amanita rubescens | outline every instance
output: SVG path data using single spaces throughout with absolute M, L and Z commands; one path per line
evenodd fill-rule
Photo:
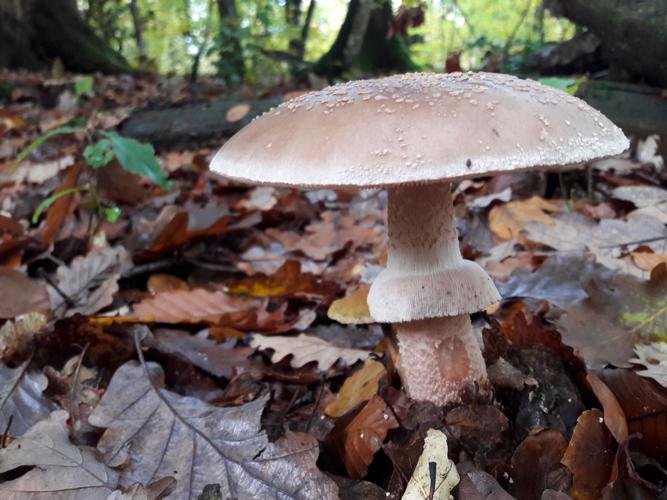
M 486 368 L 468 315 L 488 307 L 501 299 L 491 279 L 479 265 L 461 258 L 453 210 L 450 181 L 524 170 L 573 168 L 584 162 L 621 153 L 629 146 L 625 135 L 603 115 L 579 99 L 536 82 L 500 74 L 476 73 L 435 74 L 417 73 L 340 84 L 287 101 L 253 121 L 223 146 L 212 162 L 211 169 L 230 178 L 254 183 L 305 187 L 383 187 L 388 189 L 388 265 L 372 285 L 367 302 L 374 321 L 394 323 L 399 344 L 399 372 L 410 397 L 443 405 L 458 401 L 469 384 L 486 384 Z

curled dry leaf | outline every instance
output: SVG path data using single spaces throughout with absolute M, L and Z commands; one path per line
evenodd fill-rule
M 598 399 L 603 406 L 604 418 L 604 422 L 614 438 L 620 444 L 626 443 L 628 437 L 628 428 L 626 418 L 624 412 L 614 394 L 604 382 L 592 372 L 588 372 L 586 379 Z
M 35 335 L 44 330 L 47 325 L 47 318 L 41 313 L 33 312 L 16 317 L 13 321 L 7 321 L 0 329 L 0 360 L 18 362 L 29 357 L 33 339 Z
M 515 450 L 511 460 L 510 493 L 520 500 L 532 500 L 541 497 L 543 491 L 549 487 L 548 476 L 559 468 L 562 456 L 567 447 L 567 442 L 560 432 L 553 430 L 546 430 L 536 434 L 530 435 L 523 440 Z
M 301 296 L 309 298 L 318 297 L 326 297 L 334 294 L 338 289 L 337 285 L 321 281 L 316 275 L 309 273 L 301 273 L 301 264 L 297 261 L 287 261 L 273 274 L 268 276 L 262 273 L 258 273 L 227 286 L 227 292 L 234 294 L 242 294 L 257 297 L 267 297 L 288 295 L 293 296 Z
M 368 467 L 371 463 L 375 454 L 380 449 L 389 430 L 399 427 L 399 423 L 382 398 L 375 394 L 349 422 L 339 421 L 333 431 L 330 440 L 332 449 L 338 456 L 349 476 L 354 479 L 358 479 L 366 475 Z
M 290 337 L 254 335 L 251 341 L 251 346 L 260 349 L 272 349 L 274 353 L 271 358 L 276 362 L 291 354 L 290 366 L 297 368 L 311 362 L 317 362 L 320 370 L 326 370 L 335 364 L 338 359 L 342 359 L 346 364 L 351 365 L 357 361 L 368 357 L 370 351 L 343 347 L 338 347 L 317 337 L 301 333 L 298 337 Z
M 0 267 L 0 290 L 11 291 L 11 293 L 4 293 L 0 306 L 0 319 L 9 319 L 21 315 L 33 312 L 47 313 L 50 309 L 49 300 L 46 287 L 44 283 L 39 281 L 33 280 L 20 271 L 5 267 Z
M 118 280 L 123 272 L 132 265 L 128 252 L 121 246 L 99 248 L 95 249 L 85 256 L 75 257 L 69 266 L 61 265 L 56 272 L 56 281 L 57 289 L 52 286 L 47 287 L 52 309 L 57 316 L 72 316 L 76 314 L 89 315 L 97 312 L 112 303 L 114 294 L 118 289 Z
M 337 399 L 326 406 L 324 413 L 328 416 L 334 418 L 341 417 L 361 403 L 369 400 L 378 392 L 381 380 L 388 375 L 384 366 L 381 362 L 370 359 L 366 360 L 362 368 L 346 379 L 337 396 Z
M 95 450 L 72 445 L 69 440 L 67 423 L 68 413 L 61 410 L 53 412 L 47 419 L 39 421 L 22 436 L 9 444 L 7 448 L 0 449 L 0 474 L 25 466 L 35 466 L 30 470 L 15 480 L 0 483 L 0 496 L 5 500 L 17 500 L 33 498 L 47 498 L 55 500 L 104 500 L 118 485 L 118 474 L 100 461 Z
M 412 476 L 403 495 L 402 500 L 424 500 L 428 499 L 439 500 L 452 500 L 451 490 L 459 483 L 460 478 L 455 465 L 448 457 L 448 449 L 446 436 L 441 430 L 429 429 L 424 442 L 424 449 L 418 461 Z
M 47 209 L 45 221 L 42 234 L 42 242 L 47 245 L 53 242 L 65 221 L 68 217 L 76 208 L 77 193 L 71 192 L 72 193 L 63 195 L 54 201 L 51 206 Z M 54 195 L 75 188 L 79 178 L 84 168 L 83 163 L 78 163 L 67 170 L 62 183 L 58 189 L 53 193 Z
M 253 308 L 253 303 L 241 298 L 233 297 L 221 291 L 210 291 L 203 289 L 194 289 L 192 290 L 179 290 L 162 292 L 133 306 L 135 315 L 150 321 L 169 323 L 199 323 L 204 322 L 215 323 L 219 321 L 223 315 L 234 312 L 247 311 Z
M 327 314 L 329 318 L 343 324 L 362 324 L 373 323 L 374 321 L 370 314 L 367 299 L 370 287 L 364 284 L 363 286 L 343 298 L 333 301 L 328 310 Z
M 159 365 L 151 362 L 141 365 L 130 361 L 116 371 L 104 396 L 89 418 L 90 424 L 107 429 L 97 445 L 109 467 L 123 465 L 120 475 L 120 486 L 128 487 L 136 483 L 147 484 L 162 477 L 173 476 L 177 481 L 176 489 L 166 498 L 179 499 L 197 497 L 207 484 L 220 484 L 224 497 L 251 498 L 313 498 L 336 499 L 337 490 L 333 483 L 317 469 L 315 463 L 319 449 L 316 440 L 308 435 L 288 432 L 281 440 L 270 444 L 260 422 L 267 398 L 263 397 L 241 406 L 226 408 L 214 407 L 198 399 L 178 395 L 164 389 L 164 373 Z
M 55 406 L 42 394 L 48 383 L 46 376 L 36 371 L 28 371 L 28 361 L 18 368 L 12 369 L 0 363 L 0 433 L 4 433 L 6 429 L 9 435 L 20 436 L 26 432 L 29 428 L 40 420 L 48 416 Z
M 563 456 L 562 463 L 572 472 L 572 485 L 568 492 L 574 500 L 584 500 L 600 498 L 602 489 L 606 486 L 609 481 L 615 456 L 615 450 L 614 439 L 603 424 L 602 413 L 596 409 L 584 411 L 579 417 L 570 442 Z
M 643 271 L 649 272 L 659 265 L 667 262 L 667 254 L 655 253 L 651 251 L 638 251 L 631 252 L 631 254 L 634 264 Z

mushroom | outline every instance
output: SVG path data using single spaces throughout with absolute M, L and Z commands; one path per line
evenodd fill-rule
M 455 223 L 450 182 L 459 180 L 516 171 L 573 168 L 584 162 L 621 153 L 628 148 L 628 141 L 620 129 L 586 103 L 563 92 L 532 81 L 501 74 L 479 73 L 426 74 L 416 73 L 339 84 L 289 100 L 253 121 L 224 144 L 211 163 L 212 170 L 235 180 L 264 184 L 306 187 L 388 188 L 388 266 L 373 283 L 367 301 L 374 321 L 394 323 L 399 347 L 399 372 L 408 394 L 415 400 L 429 401 L 439 405 L 459 402 L 469 386 L 488 384 L 484 360 L 468 316 L 501 300 L 491 278 L 480 266 L 461 257 Z

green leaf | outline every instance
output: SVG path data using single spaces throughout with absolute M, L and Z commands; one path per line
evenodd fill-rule
M 539 82 L 545 85 L 553 87 L 566 92 L 571 95 L 575 95 L 581 86 L 586 80 L 586 77 L 576 78 L 554 77 L 546 77 L 537 79 Z
M 36 224 L 39 220 L 43 212 L 49 208 L 54 202 L 61 198 L 65 196 L 76 192 L 80 192 L 87 191 L 89 188 L 69 188 L 52 195 L 43 200 L 37 207 L 35 211 L 31 220 L 33 224 Z
M 98 168 L 106 166 L 114 157 L 115 155 L 110 139 L 102 139 L 93 145 L 89 145 L 84 149 L 83 156 L 88 165 L 94 168 Z
M 171 185 L 167 178 L 167 174 L 161 170 L 160 166 L 155 156 L 153 147 L 149 144 L 142 143 L 133 139 L 123 137 L 114 132 L 103 132 L 100 133 L 108 138 L 111 142 L 115 156 L 122 167 L 129 172 L 146 177 L 165 189 L 170 189 Z
M 122 213 L 121 209 L 118 207 L 112 207 L 108 208 L 103 208 L 103 213 L 105 217 L 109 223 L 113 223 L 117 222 L 120 217 Z
M 64 135 L 80 132 L 85 130 L 85 126 L 64 126 L 58 127 L 49 130 L 44 134 L 36 139 L 31 143 L 18 155 L 11 168 L 15 168 L 17 166 L 23 161 L 34 151 L 47 141 L 55 136 Z
M 79 78 L 75 82 L 75 95 L 79 98 L 85 94 L 92 92 L 94 83 L 94 78 L 91 76 L 84 76 Z

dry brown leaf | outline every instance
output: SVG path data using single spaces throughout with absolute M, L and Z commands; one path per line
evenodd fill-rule
M 626 442 L 629 436 L 627 423 L 625 415 L 621 407 L 614 394 L 604 382 L 592 372 L 588 372 L 586 379 L 596 396 L 598 400 L 602 404 L 604 416 L 604 422 L 607 428 L 611 433 L 617 443 L 622 444 Z
M 227 292 L 234 294 L 242 294 L 257 297 L 267 297 L 287 295 L 296 296 L 302 296 L 310 298 L 317 297 L 324 297 L 332 295 L 338 290 L 338 286 L 332 283 L 324 282 L 314 274 L 308 273 L 301 273 L 301 264 L 297 261 L 287 261 L 273 274 L 268 276 L 262 273 L 257 273 L 227 286 Z
M 199 323 L 203 322 L 216 323 L 226 314 L 249 311 L 253 307 L 253 303 L 241 298 L 231 296 L 220 291 L 214 292 L 202 289 L 194 289 L 192 290 L 178 290 L 159 293 L 154 297 L 148 298 L 133 306 L 135 315 L 148 321 L 171 323 Z
M 385 402 L 381 397 L 374 395 L 356 415 L 348 422 L 341 421 L 337 427 L 332 432 L 331 447 L 345 468 L 349 477 L 359 479 L 366 475 L 368 467 L 373 460 L 375 453 L 380 449 L 389 430 L 399 427 L 399 423 Z
M 365 285 L 343 298 L 333 301 L 328 310 L 327 314 L 329 318 L 344 324 L 362 324 L 373 323 L 374 321 L 370 314 L 367 301 L 370 286 Z
M 0 496 L 5 500 L 18 500 L 32 498 L 47 498 L 55 500 L 81 500 L 104 499 L 117 487 L 119 474 L 99 461 L 95 450 L 72 445 L 69 440 L 68 413 L 62 410 L 51 413 L 47 419 L 39 421 L 22 436 L 11 443 L 5 448 L 0 448 L 0 474 L 25 466 L 34 467 L 16 479 L 0 483 Z
M 160 366 L 151 362 L 142 365 L 130 361 L 116 371 L 102 399 L 89 418 L 90 424 L 107 429 L 97 445 L 107 464 L 113 467 L 122 465 L 119 484 L 125 488 L 137 483 L 146 484 L 163 477 L 173 476 L 178 483 L 168 499 L 196 498 L 207 484 L 220 484 L 223 498 L 230 497 L 264 499 L 272 498 L 333 499 L 337 497 L 337 487 L 314 465 L 320 448 L 317 441 L 309 435 L 290 432 L 274 443 L 269 443 L 266 433 L 261 430 L 261 416 L 268 397 L 262 397 L 241 406 L 225 408 L 215 407 L 195 398 L 181 396 L 164 389 L 164 372 Z
M 34 336 L 45 329 L 47 325 L 47 319 L 42 313 L 29 313 L 17 317 L 12 321 L 7 321 L 0 329 L 0 359 L 6 361 L 10 360 L 15 362 L 28 358 Z
M 367 358 L 370 353 L 363 350 L 336 346 L 317 337 L 304 334 L 294 337 L 287 337 L 254 335 L 251 341 L 251 346 L 261 350 L 266 349 L 272 349 L 274 353 L 271 358 L 276 362 L 282 359 L 286 356 L 291 355 L 290 366 L 297 368 L 311 362 L 317 362 L 320 370 L 327 370 L 340 359 L 350 366 L 359 360 Z
M 96 248 L 87 255 L 74 258 L 69 266 L 62 265 L 58 267 L 56 274 L 56 281 L 57 289 L 52 286 L 48 287 L 49 296 L 54 314 L 60 317 L 78 314 L 88 315 L 96 313 L 113 302 L 113 296 L 118 289 L 118 280 L 121 274 L 131 266 L 131 261 L 125 247 L 112 247 Z
M 205 337 L 178 331 L 166 330 L 156 330 L 153 338 L 145 340 L 145 344 L 162 352 L 172 354 L 184 359 L 207 372 L 219 377 L 231 379 L 235 372 L 240 368 L 249 366 L 248 357 L 255 351 L 248 347 L 235 347 L 235 341 L 219 344 Z
M 571 471 L 573 478 L 572 485 L 568 492 L 574 500 L 591 500 L 600 498 L 601 491 L 609 481 L 615 456 L 615 448 L 613 438 L 603 424 L 602 413 L 595 408 L 582 413 L 579 417 L 570 442 L 561 462 Z
M 512 471 L 510 475 L 510 493 L 520 500 L 533 500 L 541 497 L 543 491 L 550 487 L 547 483 L 547 475 L 558 469 L 563 454 L 567 447 L 567 442 L 560 432 L 553 430 L 546 430 L 536 434 L 527 436 L 515 450 L 511 460 Z
M 667 254 L 654 253 L 651 251 L 648 252 L 644 251 L 635 251 L 630 254 L 632 257 L 634 264 L 642 270 L 649 272 L 657 266 L 663 263 L 667 263 Z
M 21 436 L 33 425 L 42 419 L 47 417 L 54 406 L 42 393 L 46 389 L 48 382 L 45 376 L 40 372 L 28 370 L 28 361 L 18 368 L 12 369 L 0 363 L 0 432 L 7 430 L 9 435 L 16 436 Z
M 505 240 L 516 239 L 519 241 L 525 241 L 521 234 L 527 222 L 542 222 L 548 224 L 553 224 L 553 218 L 548 214 L 559 212 L 564 204 L 560 201 L 546 200 L 537 196 L 534 196 L 526 200 L 515 201 L 504 204 L 493 206 L 489 213 L 489 227 L 496 235 Z
M 235 122 L 240 120 L 247 115 L 247 113 L 251 110 L 251 106 L 246 103 L 240 103 L 236 105 L 229 108 L 225 116 L 226 121 L 231 122 Z
M 44 244 L 50 244 L 56 237 L 60 229 L 69 215 L 71 214 L 76 207 L 77 193 L 65 194 L 59 198 L 47 209 L 45 222 L 42 234 L 42 240 Z M 84 165 L 79 163 L 69 169 L 66 174 L 61 185 L 53 194 L 56 195 L 61 192 L 76 187 L 79 177 L 83 171 Z
M 346 379 L 337 396 L 337 399 L 325 407 L 325 414 L 330 417 L 335 418 L 343 416 L 362 402 L 370 400 L 379 390 L 380 381 L 388 374 L 382 362 L 368 359 L 364 364 L 362 368 Z
M 42 282 L 31 279 L 23 273 L 19 271 L 5 267 L 0 267 L 0 290 L 4 291 L 2 299 L 0 302 L 0 319 L 9 319 L 24 314 L 34 312 L 48 313 L 50 309 L 46 285 Z
M 186 290 L 190 289 L 189 285 L 178 277 L 167 274 L 155 274 L 150 276 L 147 283 L 147 288 L 151 295 L 156 295 L 160 293 Z

